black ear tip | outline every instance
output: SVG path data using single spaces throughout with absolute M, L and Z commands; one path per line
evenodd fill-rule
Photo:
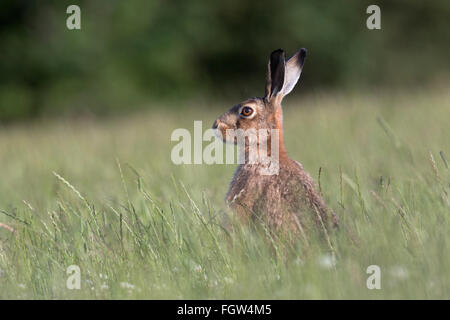
M 275 57 L 284 56 L 285 53 L 283 49 L 280 48 L 280 49 L 275 50 L 271 53 L 271 57 Z
M 300 51 L 299 57 L 299 61 L 300 65 L 304 66 L 303 65 L 307 54 L 307 49 L 305 48 L 301 48 Z

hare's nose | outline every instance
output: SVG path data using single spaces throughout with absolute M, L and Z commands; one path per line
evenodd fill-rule
M 217 129 L 218 127 L 218 122 L 219 121 L 215 120 L 212 126 L 212 129 Z

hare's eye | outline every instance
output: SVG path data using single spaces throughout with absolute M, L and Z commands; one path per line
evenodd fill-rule
M 241 111 L 241 115 L 245 117 L 248 117 L 252 115 L 254 111 L 251 107 L 245 106 L 244 106 Z

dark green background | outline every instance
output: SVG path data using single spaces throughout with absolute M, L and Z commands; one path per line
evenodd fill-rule
M 64 114 L 75 115 L 85 113 L 103 115 L 144 107 L 156 108 L 161 101 L 177 101 L 179 106 L 185 101 L 232 98 L 237 101 L 248 96 L 263 95 L 266 65 L 270 51 L 282 47 L 290 54 L 302 46 L 308 48 L 308 56 L 302 79 L 302 90 L 296 90 L 293 94 L 325 89 L 344 90 L 351 88 L 406 88 L 410 90 L 447 79 L 450 68 L 450 1 L 440 1 L 271 1 L 263 0 L 252 2 L 237 0 L 227 1 L 113 0 L 69 1 L 3 0 L 0 5 L 0 122 Z M 66 27 L 66 7 L 72 3 L 81 6 L 81 30 L 70 31 Z M 381 7 L 381 30 L 367 30 L 366 25 L 366 7 L 374 3 Z

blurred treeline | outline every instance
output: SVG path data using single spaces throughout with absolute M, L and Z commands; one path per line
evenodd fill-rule
M 251 2 L 240 0 L 223 1 L 123 0 L 53 0 L 2 0 L 0 4 L 0 122 L 58 114 L 105 114 L 145 106 L 156 106 L 162 100 L 180 101 L 202 97 L 234 97 L 233 102 L 251 95 L 263 95 L 267 59 L 271 51 L 280 47 L 285 49 L 289 55 L 302 46 L 308 48 L 308 58 L 302 78 L 302 92 L 316 88 L 341 88 L 357 86 L 402 86 L 411 88 L 448 77 L 450 62 L 450 1 L 364 1 L 358 0 L 336 1 L 306 1 L 262 0 Z M 66 7 L 75 3 L 81 7 L 81 30 L 67 30 L 66 25 Z M 381 30 L 367 30 L 366 25 L 366 7 L 374 3 L 381 7 Z

